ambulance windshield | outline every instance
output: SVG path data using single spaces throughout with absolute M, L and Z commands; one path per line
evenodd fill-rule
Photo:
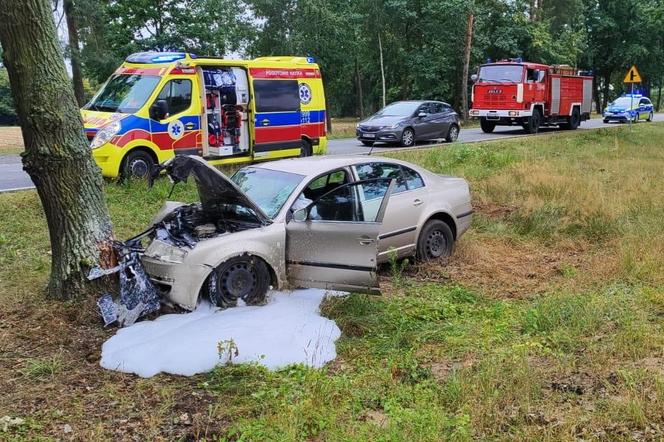
M 496 82 L 501 83 L 505 82 L 516 83 L 520 83 L 522 79 L 523 66 L 519 65 L 490 65 L 486 66 L 482 66 L 479 71 L 478 82 Z
M 106 112 L 133 113 L 138 111 L 144 104 L 153 91 L 160 80 L 160 76 L 139 75 L 133 74 L 129 75 L 123 74 L 112 76 L 106 84 L 92 99 L 84 108 L 95 111 Z

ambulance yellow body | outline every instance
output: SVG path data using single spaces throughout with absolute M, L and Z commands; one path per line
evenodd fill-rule
M 264 57 L 251 60 L 232 60 L 198 57 L 192 54 L 146 52 L 131 55 L 82 110 L 86 134 L 91 143 L 92 153 L 104 176 L 145 176 L 153 164 L 160 163 L 178 154 L 194 154 L 202 156 L 213 164 L 230 164 L 325 153 L 327 144 L 325 101 L 320 69 L 310 57 Z

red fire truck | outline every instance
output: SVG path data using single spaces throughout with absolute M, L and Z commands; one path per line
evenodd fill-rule
M 481 65 L 478 74 L 471 76 L 474 83 L 472 91 L 472 105 L 469 115 L 480 119 L 482 131 L 491 133 L 497 125 L 512 126 L 522 126 L 527 133 L 537 133 L 540 127 L 557 125 L 564 129 L 575 130 L 583 120 L 590 118 L 593 76 L 580 74 L 568 65 L 555 65 L 551 66 L 537 63 L 523 62 L 519 59 L 511 59 Z

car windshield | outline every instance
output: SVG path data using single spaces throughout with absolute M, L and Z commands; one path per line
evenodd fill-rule
M 104 86 L 92 99 L 84 108 L 95 111 L 108 112 L 131 113 L 137 112 L 145 103 L 153 91 L 160 80 L 159 76 L 140 75 L 132 74 L 130 75 L 122 74 L 112 76 Z
M 522 82 L 523 66 L 517 65 L 492 65 L 490 66 L 482 66 L 479 71 L 478 82 L 510 82 L 515 83 Z
M 375 115 L 380 116 L 409 116 L 413 114 L 417 109 L 421 103 L 415 102 L 396 102 L 387 106 L 381 110 Z
M 638 104 L 639 100 L 640 99 L 633 99 L 630 97 L 620 97 L 611 103 L 611 106 L 621 107 L 625 107 L 628 108 L 633 104 Z
M 279 212 L 288 198 L 292 193 L 299 183 L 303 180 L 304 176 L 296 174 L 262 168 L 252 167 L 245 167 L 234 174 L 230 179 L 268 216 L 273 219 Z

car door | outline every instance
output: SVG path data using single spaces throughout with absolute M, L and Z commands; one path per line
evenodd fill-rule
M 151 135 L 153 143 L 163 150 L 174 149 L 175 154 L 201 155 L 202 151 L 200 127 L 200 116 L 198 112 L 197 94 L 193 93 L 195 84 L 193 82 L 194 77 L 186 78 L 174 78 L 165 83 L 155 100 L 155 104 L 160 101 L 165 101 L 167 113 L 162 119 L 157 119 L 151 114 L 150 123 Z
M 415 131 L 416 139 L 419 140 L 426 139 L 430 138 L 433 134 L 433 127 L 432 123 L 436 117 L 432 113 L 431 104 L 433 104 L 428 102 L 421 105 L 418 109 L 415 114 L 413 125 Z M 425 115 L 420 116 L 423 112 Z
M 252 78 L 255 101 L 253 99 L 255 134 L 254 157 L 259 158 L 263 157 L 293 155 L 299 154 L 302 144 L 302 134 L 299 89 L 298 79 L 272 79 Z
M 442 138 L 446 136 L 450 125 L 449 115 L 444 106 L 443 103 L 437 102 L 431 104 L 431 108 L 433 113 L 431 122 L 432 126 L 432 137 L 438 138 Z
M 378 179 L 361 181 L 340 186 L 320 197 L 305 208 L 295 211 L 286 226 L 286 260 L 289 283 L 296 287 L 307 287 L 362 292 L 376 292 L 378 288 L 376 271 L 378 235 L 393 185 L 391 179 Z M 365 194 L 371 192 L 380 195 L 380 205 L 377 211 L 363 211 L 362 201 Z
M 379 237 L 378 252 L 379 262 L 386 261 L 392 253 L 396 253 L 399 257 L 412 254 L 416 246 L 417 236 L 417 227 L 428 197 L 422 177 L 415 171 L 407 167 L 393 163 L 378 161 L 354 165 L 352 169 L 356 179 L 361 180 L 376 178 L 395 178 L 395 183 L 381 228 Z M 371 200 L 364 204 L 372 204 Z

